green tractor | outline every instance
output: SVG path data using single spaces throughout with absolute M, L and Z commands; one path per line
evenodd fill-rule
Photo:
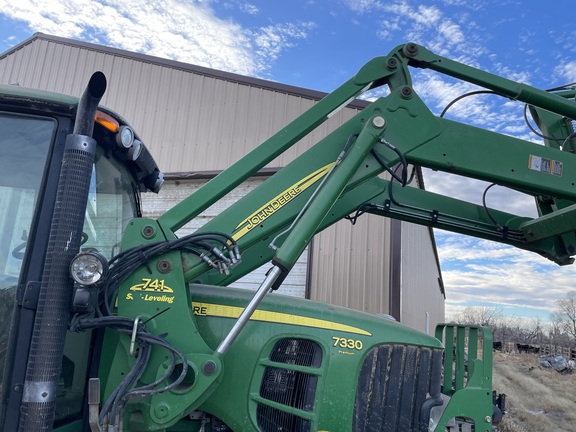
M 140 192 L 159 190 L 164 177 L 140 139 L 121 117 L 98 105 L 107 85 L 103 73 L 94 73 L 81 99 L 9 86 L 0 86 L 0 306 L 1 426 L 3 431 L 254 431 L 267 432 L 358 431 L 489 431 L 502 414 L 492 390 L 492 337 L 489 329 L 479 326 L 439 325 L 433 338 L 386 318 L 325 304 L 268 293 L 278 288 L 314 234 L 345 217 L 371 213 L 497 241 L 543 255 L 561 265 L 572 263 L 576 244 L 575 130 L 576 108 L 574 88 L 546 92 L 466 66 L 409 43 L 367 63 L 358 74 L 192 195 L 155 220 L 141 218 Z M 412 88 L 409 67 L 428 68 L 478 85 L 501 96 L 527 103 L 545 138 L 544 146 L 434 116 Z M 279 155 L 356 96 L 385 84 L 390 91 L 195 233 L 179 238 L 173 233 Z M 407 186 L 409 165 L 421 166 L 496 183 L 535 196 L 539 218 L 522 217 Z M 256 293 L 227 286 L 268 261 L 272 266 Z

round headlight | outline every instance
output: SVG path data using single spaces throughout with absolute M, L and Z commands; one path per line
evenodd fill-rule
M 108 263 L 105 257 L 95 251 L 82 251 L 72 260 L 70 267 L 70 272 L 73 279 L 82 286 L 93 285 L 104 279 L 106 273 L 108 269 Z
M 127 149 L 131 147 L 133 143 L 134 139 L 134 133 L 130 127 L 123 125 L 125 126 L 120 126 L 119 132 L 116 136 L 116 142 L 119 147 Z

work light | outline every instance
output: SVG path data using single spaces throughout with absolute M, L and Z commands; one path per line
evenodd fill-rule
M 105 257 L 96 251 L 92 250 L 87 250 L 79 253 L 74 257 L 70 265 L 70 272 L 73 279 L 81 285 L 86 286 L 93 285 L 104 279 L 108 269 L 108 263 Z

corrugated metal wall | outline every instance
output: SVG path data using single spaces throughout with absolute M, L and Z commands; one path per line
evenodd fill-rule
M 216 71 L 206 74 L 199 67 L 50 36 L 40 35 L 0 57 L 0 83 L 18 83 L 22 86 L 54 91 L 80 96 L 93 71 L 100 70 L 107 75 L 109 83 L 103 103 L 126 117 L 134 127 L 165 173 L 223 170 L 315 103 L 314 99 L 295 90 L 285 92 L 287 86 L 244 77 L 230 80 L 231 74 Z M 389 313 L 390 263 L 389 220 L 365 215 L 354 228 L 345 220 L 317 236 L 313 244 L 310 285 L 312 298 L 377 313 Z M 437 270 L 426 268 L 426 273 L 414 264 L 419 260 L 405 259 L 402 263 L 403 304 L 411 303 L 412 294 L 418 293 L 419 304 L 424 288 L 433 300 L 435 316 L 443 313 L 443 299 L 438 288 L 428 281 L 437 279 Z M 271 163 L 271 167 L 282 166 L 357 113 L 359 109 L 347 107 L 339 112 L 287 153 Z M 404 322 L 422 329 L 420 311 L 405 313 Z M 409 254 L 429 254 L 432 247 L 430 241 L 418 237 L 416 251 Z M 410 275 L 420 272 L 420 279 L 411 281 Z M 408 230 L 402 237 L 407 243 L 412 231 Z M 404 251 L 412 247 L 405 243 Z M 151 209 L 150 214 L 159 212 Z
M 424 330 L 428 318 L 430 334 L 434 334 L 435 325 L 444 321 L 444 296 L 439 294 L 442 288 L 440 280 L 441 276 L 435 256 L 429 228 L 413 224 L 402 222 L 402 302 L 401 306 L 402 314 L 402 322 L 410 323 L 412 327 Z
M 223 170 L 313 105 L 315 100 L 195 73 L 159 63 L 145 62 L 135 59 L 43 39 L 36 39 L 16 52 L 0 60 L 0 83 L 18 83 L 22 86 L 80 96 L 93 71 L 101 70 L 108 77 L 108 88 L 101 102 L 127 118 L 149 149 L 164 172 Z M 357 113 L 358 109 L 344 108 L 302 141 L 270 164 L 273 168 L 283 166 L 327 134 Z
M 326 229 L 313 243 L 312 256 L 314 260 L 314 269 L 311 279 L 311 298 L 318 301 L 352 308 L 372 313 L 389 313 L 390 236 L 390 220 L 372 215 L 363 215 L 354 226 L 348 221 L 341 221 Z
M 142 198 L 145 211 L 144 216 L 154 219 L 160 216 L 166 209 L 175 205 L 205 184 L 206 180 L 195 179 L 191 180 L 170 180 L 164 184 L 159 194 L 144 194 Z M 177 231 L 177 235 L 181 237 L 192 233 L 201 227 L 207 222 L 219 214 L 229 206 L 260 185 L 268 177 L 258 177 L 249 179 L 199 215 L 190 222 Z M 277 292 L 281 294 L 305 298 L 307 286 L 308 247 L 303 253 Z M 266 273 L 272 264 L 268 263 L 258 269 L 231 284 L 232 287 L 247 289 L 255 289 L 264 281 Z

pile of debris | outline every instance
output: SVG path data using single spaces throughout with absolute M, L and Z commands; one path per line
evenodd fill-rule
M 573 373 L 575 369 L 575 364 L 574 360 L 567 360 L 563 355 L 556 355 L 551 354 L 547 355 L 543 355 L 538 358 L 539 363 L 544 367 L 548 368 L 552 368 L 557 371 L 561 373 Z

